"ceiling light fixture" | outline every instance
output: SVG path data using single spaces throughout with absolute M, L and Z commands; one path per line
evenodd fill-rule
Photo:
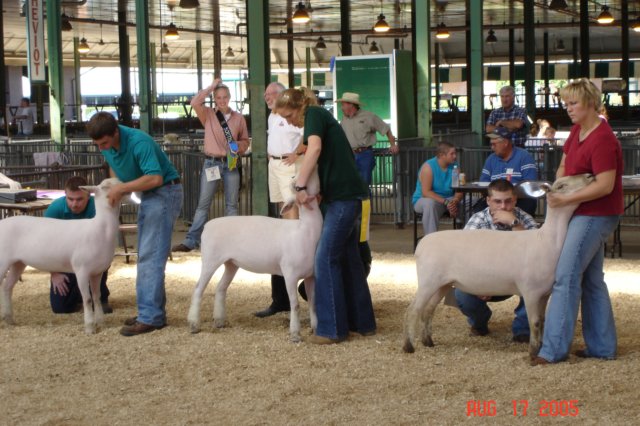
M 80 41 L 79 46 L 78 44 L 77 51 L 80 53 L 88 53 L 90 50 L 90 48 L 85 37 L 83 37 Z
M 166 42 L 161 44 L 163 45 L 162 46 L 160 51 L 161 55 L 169 55 L 170 53 L 170 51 Z
M 311 18 L 303 2 L 299 2 L 297 6 L 295 11 L 292 16 L 292 21 L 297 24 L 303 24 L 308 23 L 311 19 Z
M 200 5 L 198 0 L 180 0 L 179 6 L 184 9 L 191 9 L 199 7 Z
M 493 44 L 497 42 L 497 38 L 494 31 L 491 28 L 488 33 L 488 35 L 486 39 L 486 43 L 491 44 Z
M 435 35 L 437 39 L 447 39 L 451 36 L 446 26 L 442 21 L 438 26 L 437 28 L 436 35 Z
M 229 46 L 226 51 L 225 56 L 226 57 L 234 57 L 235 55 L 231 46 Z
M 601 9 L 601 12 L 597 18 L 597 22 L 600 24 L 605 24 L 603 25 L 611 24 L 614 20 L 614 19 L 613 15 L 609 12 L 609 8 L 607 5 L 603 5 Z
M 379 53 L 380 51 L 378 47 L 376 42 L 374 41 L 372 41 L 369 49 L 369 53 Z
M 550 5 L 549 3 L 549 8 L 555 10 L 563 10 L 568 8 L 568 6 L 565 0 L 551 0 Z
M 321 35 L 318 39 L 316 44 L 315 47 L 318 50 L 325 50 L 327 47 L 324 39 Z
M 175 40 L 179 39 L 180 36 L 176 27 L 172 21 L 169 25 L 167 30 L 165 34 L 165 39 L 168 40 Z
M 72 31 L 72 26 L 69 20 L 69 16 L 68 16 L 63 12 L 61 16 L 61 31 L 66 31 L 64 32 Z
M 640 32 L 640 17 L 639 17 L 635 19 L 632 24 L 631 27 L 635 32 Z

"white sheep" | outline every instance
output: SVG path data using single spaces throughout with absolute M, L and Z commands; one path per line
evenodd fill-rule
M 262 216 L 238 216 L 217 218 L 210 221 L 205 225 L 201 241 L 202 268 L 198 282 L 194 291 L 188 316 L 191 332 L 196 333 L 200 331 L 200 308 L 202 296 L 215 271 L 224 263 L 224 273 L 216 287 L 213 313 L 214 327 L 220 328 L 225 326 L 225 302 L 227 290 L 239 267 L 252 272 L 284 276 L 290 303 L 290 335 L 293 342 L 300 342 L 300 329 L 299 308 L 296 288 L 299 280 L 304 279 L 309 305 L 311 327 L 315 330 L 317 322 L 314 306 L 314 262 L 317 244 L 322 230 L 323 219 L 316 200 L 310 204 L 312 210 L 301 206 L 298 220 L 279 219 Z M 307 192 L 312 195 L 319 194 L 319 180 L 317 171 L 313 171 L 307 184 Z M 283 209 L 290 207 L 295 203 L 295 198 L 290 198 Z
M 0 283 L 0 316 L 7 324 L 14 324 L 12 304 L 12 290 L 27 265 L 43 271 L 75 273 L 83 300 L 85 331 L 89 335 L 96 332 L 96 326 L 100 326 L 104 321 L 100 297 L 100 281 L 102 273 L 108 269 L 113 259 L 119 222 L 119 204 L 113 207 L 109 205 L 107 195 L 111 187 L 121 182 L 114 177 L 103 181 L 97 186 L 82 186 L 81 188 L 95 193 L 96 216 L 91 219 L 65 220 L 27 216 L 15 216 L 0 221 L 0 278 L 4 278 Z M 91 283 L 91 293 L 88 291 Z
M 554 282 L 556 265 L 561 252 L 570 219 L 578 204 L 556 208 L 547 207 L 545 223 L 537 230 L 510 232 L 487 230 L 461 230 L 437 232 L 424 237 L 415 251 L 418 281 L 418 290 L 406 313 L 404 328 L 404 351 L 410 353 L 414 352 L 413 342 L 417 326 L 422 328 L 421 341 L 426 346 L 433 346 L 431 322 L 436 306 L 452 286 L 471 294 L 488 296 L 501 295 L 521 295 L 524 299 L 531 332 L 529 352 L 532 358 L 538 354 L 546 304 Z M 560 178 L 550 187 L 546 185 L 546 192 L 572 193 L 586 186 L 595 179 L 592 175 L 585 174 Z

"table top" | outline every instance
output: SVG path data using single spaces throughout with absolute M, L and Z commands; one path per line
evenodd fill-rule
M 30 213 L 44 210 L 57 198 L 65 195 L 64 190 L 48 190 L 37 190 L 37 199 L 32 201 L 17 203 L 0 203 L 0 209 L 10 211 L 18 211 L 22 213 Z

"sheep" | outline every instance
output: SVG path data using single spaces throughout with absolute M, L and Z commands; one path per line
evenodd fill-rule
M 64 220 L 26 216 L 15 216 L 0 221 L 0 319 L 13 326 L 12 289 L 27 265 L 43 271 L 75 273 L 83 300 L 85 333 L 94 334 L 97 326 L 101 326 L 104 321 L 102 307 L 100 303 L 100 279 L 103 272 L 108 269 L 113 259 L 119 222 L 119 213 L 120 205 L 110 206 L 107 196 L 110 189 L 121 181 L 115 178 L 104 179 L 98 186 L 85 186 L 81 188 L 95 193 L 96 216 L 92 219 Z M 92 306 L 92 299 L 99 302 Z
M 408 353 L 414 353 L 413 339 L 416 333 L 416 326 L 423 327 L 421 337 L 424 346 L 433 346 L 431 322 L 433 314 L 438 303 L 453 286 L 467 293 L 486 296 L 516 294 L 524 297 L 531 333 L 529 353 L 532 358 L 536 356 L 540 347 L 545 307 L 554 282 L 556 265 L 565 239 L 569 221 L 578 204 L 555 208 L 548 207 L 545 222 L 538 230 L 511 232 L 483 230 L 444 231 L 431 234 L 422 239 L 415 252 L 418 281 L 418 290 L 405 315 L 403 350 Z M 591 175 L 585 174 L 560 178 L 550 186 L 544 183 L 546 192 L 573 193 L 588 185 L 595 178 Z
M 200 308 L 202 296 L 212 276 L 221 265 L 225 265 L 224 273 L 216 287 L 213 314 L 214 327 L 221 328 L 225 326 L 225 300 L 227 290 L 239 267 L 255 273 L 264 273 L 284 276 L 290 303 L 290 337 L 292 342 L 300 342 L 300 329 L 299 308 L 296 289 L 298 280 L 304 279 L 309 305 L 311 327 L 315 330 L 317 322 L 314 306 L 314 261 L 317 244 L 321 233 L 323 221 L 317 201 L 315 199 L 310 205 L 312 209 L 301 207 L 298 220 L 279 219 L 262 216 L 224 217 L 213 219 L 206 224 L 203 232 L 201 245 L 202 265 L 201 273 L 193 294 L 188 317 L 191 333 L 200 332 Z M 306 191 L 313 196 L 319 193 L 319 179 L 316 170 L 311 174 Z M 296 200 L 293 196 L 284 206 L 283 210 L 291 207 Z

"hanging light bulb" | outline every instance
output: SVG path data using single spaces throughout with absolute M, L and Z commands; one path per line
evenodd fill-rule
M 488 35 L 485 41 L 489 44 L 493 44 L 497 42 L 497 38 L 494 31 L 491 28 L 488 33 Z
M 596 19 L 599 24 L 611 24 L 614 20 L 614 19 L 613 15 L 609 12 L 609 8 L 607 5 L 603 5 L 601 9 L 601 11 L 600 15 Z
M 631 26 L 632 29 L 636 32 L 640 32 L 640 17 L 639 17 L 635 19 Z
M 171 22 L 165 34 L 165 39 L 170 40 L 176 40 L 180 38 L 177 28 L 174 24 L 175 23 Z
M 80 53 L 88 53 L 90 50 L 90 48 L 85 37 L 83 37 L 80 41 L 79 46 L 78 44 L 77 51 Z
M 61 18 L 61 31 L 66 31 L 64 32 L 72 31 L 72 26 L 69 20 L 69 16 L 68 16 L 64 13 L 62 13 Z
M 198 0 L 180 0 L 179 6 L 184 9 L 191 9 L 199 7 L 200 5 Z
M 563 10 L 568 8 L 568 6 L 565 0 L 551 0 L 550 5 L 549 3 L 549 8 L 555 10 Z
M 379 53 L 380 51 L 378 47 L 376 42 L 374 41 L 372 41 L 369 49 L 369 53 Z
M 297 6 L 295 11 L 292 16 L 292 21 L 297 24 L 304 24 L 309 22 L 311 18 L 303 2 L 299 2 Z
M 226 57 L 234 57 L 235 55 L 231 46 L 229 46 L 226 51 L 225 56 Z
M 375 32 L 387 32 L 391 29 L 390 28 L 389 24 L 387 23 L 385 19 L 386 19 L 383 13 L 383 9 L 382 0 L 380 1 L 381 5 L 381 10 L 373 29 L 374 29 Z
M 315 47 L 318 50 L 325 50 L 327 47 L 323 37 L 321 35 L 318 39 L 316 44 Z
M 160 51 L 161 55 L 169 55 L 170 53 L 170 51 L 166 42 L 165 42 L 161 44 L 163 45 L 162 46 Z
M 436 36 L 437 39 L 447 39 L 451 36 L 446 26 L 442 21 L 437 27 Z

